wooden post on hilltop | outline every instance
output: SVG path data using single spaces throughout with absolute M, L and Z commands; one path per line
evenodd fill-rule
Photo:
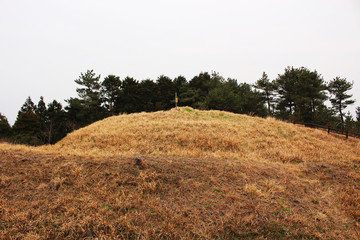
M 175 103 L 176 111 L 178 109 L 177 106 L 178 101 L 177 92 L 175 92 Z

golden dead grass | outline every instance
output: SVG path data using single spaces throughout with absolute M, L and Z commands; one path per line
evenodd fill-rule
M 301 162 L 319 162 L 324 161 L 331 162 L 352 161 L 359 160 L 360 141 L 356 139 L 350 139 L 344 142 L 344 138 L 333 135 L 328 135 L 326 132 L 293 125 L 270 118 L 265 119 L 219 111 L 201 111 L 186 107 L 177 109 L 152 113 L 141 113 L 111 117 L 98 122 L 70 134 L 54 146 L 50 147 L 51 151 L 55 151 L 81 156 L 101 157 L 116 156 L 134 156 L 138 155 L 155 156 L 203 157 L 227 158 L 241 160 L 262 161 Z M 48 146 L 40 149 L 48 150 Z
M 206 239 L 360 239 L 360 149 L 359 140 L 328 134 L 322 131 L 305 128 L 271 119 L 264 119 L 216 111 L 200 111 L 189 108 L 164 112 L 131 114 L 112 117 L 93 124 L 70 134 L 55 146 L 33 147 L 5 144 L 0 144 L 0 239 Z M 138 154 L 143 156 L 141 161 L 133 160 Z

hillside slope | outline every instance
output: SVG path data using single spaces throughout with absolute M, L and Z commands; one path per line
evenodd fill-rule
M 167 111 L 161 111 L 153 113 L 141 113 L 111 117 L 97 122 L 70 134 L 57 144 L 53 149 L 82 156 L 134 156 L 139 155 L 197 157 L 205 157 L 228 158 L 240 160 L 274 161 L 287 162 L 322 161 L 333 162 L 358 160 L 360 145 L 360 141 L 356 139 L 345 141 L 343 137 L 330 135 L 323 131 L 297 126 L 270 118 L 267 119 L 218 111 L 201 111 L 186 107 Z
M 227 239 L 360 239 L 360 140 L 328 134 L 322 131 L 301 127 L 271 119 L 265 119 L 217 111 L 200 111 L 188 108 L 163 112 L 144 113 L 116 116 L 98 122 L 70 134 L 55 146 L 29 147 L 0 143 L 0 239 Z

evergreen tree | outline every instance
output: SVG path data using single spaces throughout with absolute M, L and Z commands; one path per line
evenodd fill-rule
M 157 95 L 158 103 L 156 106 L 156 110 L 166 110 L 171 109 L 174 105 L 174 96 L 175 92 L 174 89 L 174 85 L 172 81 L 169 77 L 162 75 L 157 79 L 156 83 L 159 91 Z
M 193 88 L 189 87 L 189 84 L 187 84 L 187 87 L 182 88 L 178 95 L 179 97 L 179 106 L 190 106 L 195 108 L 196 106 L 200 105 L 199 102 L 200 90 L 198 89 Z
M 147 111 L 145 112 L 155 111 L 161 106 L 161 102 L 159 102 L 158 96 L 160 91 L 158 85 L 153 81 L 149 79 L 140 82 L 138 86 L 138 94 L 139 98 L 138 103 L 138 108 L 137 106 L 138 111 Z
M 30 95 L 26 100 L 22 107 L 21 106 L 20 112 L 30 112 L 30 111 L 34 112 L 36 111 L 36 107 L 32 100 L 31 99 Z
M 100 75 L 96 76 L 93 70 L 87 70 L 87 73 L 81 73 L 80 77 L 74 81 L 82 87 L 76 89 L 77 93 L 80 98 L 71 98 L 65 101 L 69 104 L 66 108 L 67 112 L 68 110 L 69 119 L 72 123 L 73 127 L 78 128 L 87 125 L 103 118 L 107 116 L 107 112 L 101 105 L 101 101 L 100 90 L 101 86 L 100 81 Z
M 318 124 L 321 125 L 336 128 L 338 123 L 338 120 L 333 109 L 326 107 L 328 106 L 322 105 L 318 107 L 318 108 L 314 115 L 314 120 L 313 122 Z
M 9 139 L 7 138 L 11 137 L 11 127 L 6 117 L 0 113 L 0 139 Z
M 42 145 L 41 136 L 41 121 L 38 115 L 34 112 L 36 108 L 29 96 L 26 101 L 23 105 L 18 113 L 18 115 L 13 127 L 13 139 L 15 143 L 25 144 L 32 145 Z
M 239 103 L 240 109 L 239 113 L 253 115 L 264 117 L 268 114 L 266 108 L 263 103 L 263 98 L 261 93 L 256 91 L 253 91 L 250 84 L 244 83 L 240 83 L 239 86 L 237 93 L 239 97 Z
M 39 101 L 35 110 L 35 112 L 39 119 L 40 123 L 41 135 L 40 133 L 39 137 L 43 143 L 47 143 L 47 123 L 48 121 L 47 116 L 47 112 L 46 105 L 44 101 L 43 96 L 41 96 Z
M 343 111 L 347 106 L 352 104 L 356 101 L 351 99 L 352 95 L 346 93 L 353 88 L 353 83 L 347 82 L 346 78 L 335 77 L 328 85 L 328 90 L 332 96 L 330 99 L 333 109 L 335 109 L 339 114 L 342 126 L 344 123 L 344 115 Z
M 47 131 L 48 129 L 47 136 L 47 143 L 49 144 L 53 144 L 65 137 L 66 135 L 69 131 L 67 124 L 65 112 L 62 107 L 61 103 L 60 103 L 55 100 L 52 100 L 54 101 L 48 104 L 47 113 Z
M 83 126 L 85 126 L 88 121 L 84 119 L 86 119 L 88 115 L 88 112 L 84 110 L 84 105 L 83 101 L 78 98 L 71 98 L 67 100 L 64 100 L 69 104 L 65 107 L 68 124 L 71 130 L 75 130 Z
M 285 68 L 285 73 L 278 76 L 274 83 L 279 97 L 277 105 L 279 111 L 278 115 L 282 118 L 287 119 L 308 122 L 314 122 L 316 111 L 321 108 L 327 98 L 325 93 L 326 85 L 321 76 L 315 71 L 312 72 L 303 67 L 297 69 L 292 67 Z
M 275 87 L 275 85 L 271 82 L 270 81 L 266 73 L 264 71 L 262 77 L 262 78 L 258 80 L 257 81 L 254 86 L 257 89 L 261 90 L 264 96 L 264 98 L 267 104 L 268 113 L 271 114 L 271 107 L 272 103 L 274 96 L 273 98 Z
M 187 99 L 192 99 L 194 103 L 191 106 L 195 108 L 206 109 L 206 98 L 210 91 L 221 84 L 224 80 L 219 74 L 214 72 L 211 76 L 209 73 L 205 72 L 206 73 L 201 73 L 197 76 L 193 77 L 189 83 L 189 89 L 187 93 L 185 93 Z
M 114 108 L 114 104 L 116 100 L 116 99 L 119 95 L 121 90 L 121 82 L 120 77 L 113 75 L 108 75 L 103 81 L 101 84 L 101 94 L 103 99 L 101 100 L 105 103 L 105 107 L 109 110 L 108 111 L 112 113 L 117 112 Z
M 285 69 L 285 73 L 281 75 L 280 74 L 276 80 L 275 79 L 275 84 L 277 88 L 277 92 L 279 96 L 279 100 L 277 104 L 277 107 L 280 112 L 280 113 L 281 118 L 286 118 L 284 119 L 290 118 L 290 116 L 294 113 L 295 99 L 296 92 L 295 91 L 295 82 L 297 81 L 297 77 L 296 70 L 292 68 L 289 67 Z
M 181 76 L 176 77 L 173 81 L 174 89 L 174 91 L 178 93 L 178 96 L 181 92 L 185 92 L 188 87 L 188 83 L 185 77 L 184 77 L 180 75 Z
M 129 77 L 126 77 L 122 82 L 121 88 L 122 90 L 116 100 L 114 104 L 118 112 L 123 113 L 129 113 L 138 112 L 141 110 L 138 103 L 141 101 L 141 97 L 139 95 L 139 82 L 133 78 Z
M 43 96 L 41 96 L 37 106 L 35 110 L 35 113 L 39 115 L 40 117 L 45 119 L 46 115 L 46 104 L 45 104 Z
M 100 83 L 100 75 L 96 76 L 96 75 L 93 70 L 87 70 L 87 72 L 85 73 L 81 73 L 80 77 L 74 81 L 81 86 L 83 86 L 83 88 L 77 88 L 76 90 L 80 98 L 81 98 L 88 101 L 98 101 L 100 97 L 99 91 L 101 86 Z
M 234 86 L 231 81 L 230 79 L 229 81 L 219 85 L 211 90 L 210 91 L 206 98 L 206 100 L 207 108 L 211 109 L 228 111 L 233 112 L 238 112 L 240 111 L 239 100 L 239 96 L 236 92 L 236 88 L 238 88 L 238 83 Z
M 353 118 L 353 117 L 350 112 L 346 112 L 348 113 L 344 115 L 344 127 L 346 130 L 350 130 L 351 131 L 356 130 L 356 123 Z

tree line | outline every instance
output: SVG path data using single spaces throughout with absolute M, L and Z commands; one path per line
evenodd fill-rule
M 279 74 L 276 79 L 270 80 L 265 71 L 255 84 L 240 83 L 235 79 L 226 79 L 215 72 L 210 73 L 205 72 L 195 76 L 189 81 L 183 76 L 179 76 L 173 79 L 163 75 L 159 76 L 155 81 L 148 79 L 139 81 L 131 77 L 122 78 L 114 75 L 108 75 L 103 79 L 92 70 L 88 70 L 80 75 L 75 81 L 79 85 L 76 90 L 78 97 L 66 99 L 67 106 L 63 107 L 61 103 L 55 100 L 46 104 L 42 96 L 36 105 L 29 96 L 18 113 L 16 121 L 11 128 L 6 117 L 0 114 L 0 138 L 11 142 L 32 145 L 53 144 L 65 137 L 67 133 L 107 117 L 124 113 L 147 112 L 172 109 L 175 103 L 174 95 L 176 91 L 179 98 L 178 106 L 189 106 L 199 109 L 208 109 L 221 110 L 263 117 L 271 116 L 283 120 L 318 124 L 335 128 L 360 131 L 360 107 L 356 107 L 356 120 L 350 113 L 345 111 L 346 107 L 356 102 L 349 93 L 353 86 L 353 82 L 348 82 L 345 78 L 336 77 L 329 82 L 325 81 L 317 71 L 311 71 L 303 67 L 299 68 L 287 67 L 283 74 Z M 326 106 L 326 101 L 330 102 L 332 106 Z

